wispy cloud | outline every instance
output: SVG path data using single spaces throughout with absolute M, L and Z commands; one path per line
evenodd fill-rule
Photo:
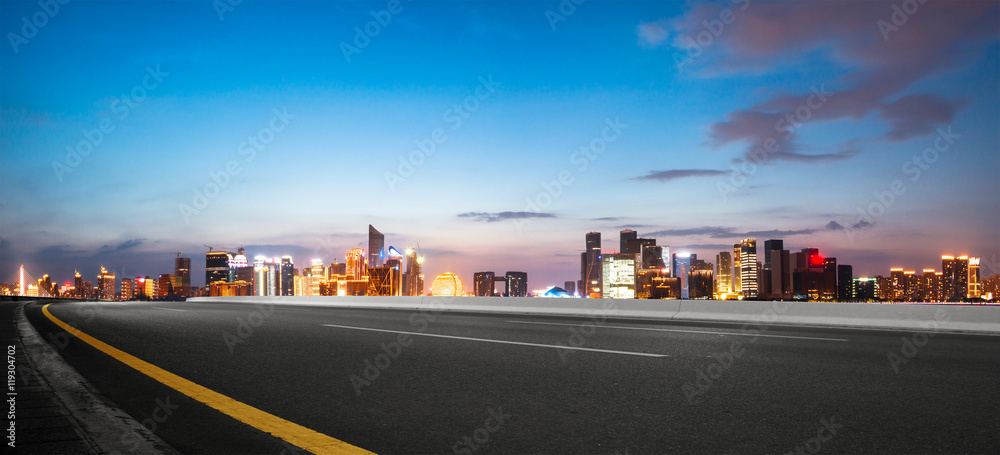
M 632 180 L 653 180 L 663 182 L 690 177 L 701 177 L 725 175 L 727 171 L 707 169 L 678 169 L 674 170 L 650 171 L 647 175 L 635 177 Z
M 483 212 L 465 212 L 456 216 L 466 218 L 470 218 L 475 221 L 488 222 L 496 222 L 514 219 L 543 218 L 555 218 L 556 214 L 543 212 L 531 212 L 519 211 L 517 212 L 506 211 L 497 213 Z
M 699 236 L 707 236 L 710 238 L 778 238 L 797 235 L 808 235 L 823 231 L 840 230 L 844 229 L 842 225 L 834 221 L 831 221 L 822 228 L 810 228 L 783 230 L 778 229 L 764 230 L 745 231 L 730 227 L 714 226 L 709 226 L 692 228 L 674 229 L 668 229 L 652 232 L 644 235 L 655 237 L 676 237 Z
M 652 48 L 658 47 L 666 42 L 670 35 L 667 23 L 662 20 L 646 23 L 641 23 L 637 28 L 638 41 L 640 46 Z
M 876 112 L 889 126 L 884 138 L 891 141 L 900 141 L 930 133 L 936 125 L 950 122 L 964 103 L 933 95 L 907 92 L 918 83 L 931 76 L 974 60 L 984 49 L 981 45 L 994 38 L 1000 8 L 996 2 L 975 1 L 922 2 L 917 12 L 908 16 L 906 23 L 893 30 L 878 26 L 879 21 L 889 20 L 894 11 L 887 2 L 794 1 L 756 3 L 738 14 L 738 20 L 700 54 L 695 65 L 702 73 L 727 74 L 762 73 L 819 58 L 844 68 L 845 75 L 828 83 L 835 92 L 801 123 L 826 122 L 842 119 L 861 120 Z M 818 154 L 805 154 L 795 131 L 787 130 L 775 138 L 775 124 L 808 104 L 815 91 L 805 88 L 797 93 L 778 94 L 755 105 L 735 110 L 709 128 L 710 141 L 714 147 L 736 141 L 747 143 L 746 153 L 761 147 L 766 139 L 774 138 L 779 152 L 769 156 L 768 162 L 785 161 L 812 163 L 846 159 L 857 154 L 857 150 L 831 150 Z M 684 37 L 703 31 L 705 21 L 715 20 L 723 6 L 716 3 L 698 3 L 676 20 L 639 25 L 639 41 L 651 44 L 669 35 L 676 52 L 685 52 Z

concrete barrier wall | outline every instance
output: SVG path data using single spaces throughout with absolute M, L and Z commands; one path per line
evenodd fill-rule
M 494 313 L 677 320 L 738 322 L 760 324 L 825 326 L 968 332 L 1000 334 L 1000 306 L 915 304 L 878 304 L 749 301 L 585 299 L 472 297 L 335 297 L 319 296 L 297 297 L 202 297 L 187 299 L 191 302 L 238 302 L 252 304 L 300 305 L 329 307 Z

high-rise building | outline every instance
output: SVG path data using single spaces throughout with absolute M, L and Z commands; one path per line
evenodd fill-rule
M 745 299 L 752 299 L 758 297 L 758 268 L 756 246 L 756 240 L 751 238 L 743 239 L 740 245 L 740 271 L 741 291 Z
M 473 292 L 475 296 L 494 296 L 494 289 L 495 273 L 491 271 L 485 271 L 483 272 L 476 272 L 474 275 L 474 279 L 473 283 L 474 287 Z
M 508 271 L 505 275 L 505 295 L 509 297 L 525 297 L 528 295 L 527 274 L 528 273 L 516 271 Z
M 565 281 L 564 286 L 564 290 L 571 296 L 576 294 L 576 282 L 574 281 Z
M 853 294 L 853 269 L 851 265 L 841 264 L 837 266 L 837 279 L 838 283 L 837 294 L 837 300 L 845 302 L 855 301 L 855 298 Z
M 629 229 L 624 230 L 620 231 L 620 245 L 619 254 L 624 254 L 629 253 L 634 254 L 640 251 L 628 251 L 628 240 L 637 240 L 637 235 L 636 231 Z
M 586 258 L 583 271 L 582 280 L 586 287 L 586 296 L 601 298 L 603 290 L 602 280 L 603 268 L 601 242 L 601 232 L 591 232 L 586 234 Z
M 731 293 L 732 281 L 732 254 L 726 250 L 718 253 L 716 257 L 717 269 L 715 294 L 717 299 L 723 299 L 725 295 Z
M 714 268 L 713 264 L 699 260 L 692 263 L 688 276 L 689 298 L 694 299 L 711 299 L 713 296 L 713 272 Z
M 370 224 L 369 227 L 369 247 L 368 251 L 369 255 L 368 260 L 368 264 L 373 267 L 382 266 L 385 258 L 384 243 L 384 235 L 376 229 Z
M 131 301 L 134 296 L 134 283 L 131 278 L 123 277 L 121 280 L 121 301 Z
M 742 259 L 741 250 L 741 244 L 738 243 L 733 245 L 733 269 L 732 278 L 733 276 L 732 292 L 739 294 L 742 294 L 742 278 L 741 257 Z
M 281 258 L 280 267 L 280 286 L 279 295 L 284 296 L 290 296 L 294 295 L 294 283 L 293 279 L 294 275 L 294 268 L 293 257 L 286 255 Z
M 374 296 L 393 296 L 393 286 L 392 286 L 397 270 L 387 265 L 382 266 L 368 267 L 367 271 L 368 275 L 368 286 L 367 295 Z M 319 290 L 317 289 L 316 295 L 319 295 Z
M 424 277 L 421 270 L 423 261 L 423 256 L 418 252 L 411 248 L 407 248 L 404 253 L 407 268 L 402 280 L 403 292 L 403 296 L 423 296 L 423 283 Z
M 230 254 L 224 251 L 210 251 L 206 253 L 206 286 L 213 282 L 221 281 L 226 282 L 229 278 L 229 270 Z
M 671 259 L 671 263 L 670 272 L 672 276 L 680 280 L 680 298 L 685 299 L 690 298 L 689 291 L 690 291 L 689 282 L 691 266 L 692 262 L 697 261 L 697 255 L 688 253 L 673 253 Z
M 365 258 L 364 250 L 360 248 L 355 248 L 350 250 L 346 256 L 346 264 L 347 274 L 351 276 L 353 280 L 363 280 L 367 275 L 366 271 L 368 264 L 366 256 Z
M 640 254 L 637 262 L 637 266 L 642 269 L 664 269 L 666 266 L 663 259 L 663 247 L 661 246 L 655 245 L 655 239 L 637 239 L 637 241 L 653 240 L 654 244 L 641 244 Z
M 957 257 L 946 255 L 942 257 L 942 272 L 943 270 L 942 284 L 943 294 L 942 301 L 961 301 L 967 297 L 968 291 L 969 272 L 968 270 L 969 260 L 968 256 L 961 256 Z
M 388 259 L 385 262 L 385 266 L 392 269 L 391 278 L 391 296 L 402 296 L 402 279 L 403 273 L 402 256 L 390 254 Z M 392 247 L 389 251 L 395 251 Z
M 326 270 L 323 261 L 320 259 L 313 259 L 311 262 L 310 272 L 311 280 L 311 295 L 320 295 L 320 290 L 319 288 L 321 283 L 326 280 Z
M 980 257 L 969 257 L 967 267 L 968 271 L 967 286 L 967 298 L 972 299 L 978 299 L 981 297 L 982 291 L 980 283 Z
M 175 258 L 175 269 L 174 274 L 180 278 L 181 288 L 183 288 L 176 291 L 181 294 L 187 296 L 191 286 L 190 279 L 191 258 L 179 257 L 179 256 Z
M 917 301 L 924 302 L 940 302 L 940 274 L 933 269 L 923 269 L 922 274 L 919 278 L 919 286 L 917 294 Z
M 101 265 L 101 271 L 98 277 L 97 299 L 102 300 L 113 300 L 115 299 L 117 283 L 114 272 L 109 272 Z
M 906 287 L 906 279 L 903 267 L 894 267 L 890 269 L 890 299 L 897 302 L 901 301 L 905 301 Z
M 85 299 L 90 298 L 83 293 L 83 284 L 82 275 L 78 271 L 74 271 L 74 293 L 76 298 Z
M 878 280 L 875 278 L 870 278 L 862 277 L 852 279 L 852 293 L 854 301 L 863 302 L 868 302 L 880 300 L 878 296 Z
M 602 274 L 603 280 L 603 290 L 602 295 L 604 298 L 627 299 L 634 299 L 635 295 L 636 273 L 634 256 L 629 254 L 603 254 L 603 269 Z
M 793 268 L 792 277 L 792 292 L 796 298 L 802 298 L 810 300 L 820 300 L 823 292 L 824 259 L 819 253 L 818 249 L 812 248 L 804 248 L 798 253 L 790 254 L 790 264 Z
M 838 267 L 836 258 L 828 257 L 823 259 L 823 271 L 822 286 L 819 299 L 827 301 L 833 301 L 837 299 L 838 282 L 837 277 L 837 271 Z

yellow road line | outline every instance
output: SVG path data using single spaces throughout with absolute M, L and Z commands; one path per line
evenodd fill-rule
M 169 372 L 111 346 L 84 333 L 60 320 L 49 312 L 47 303 L 42 309 L 43 313 L 53 322 L 74 336 L 140 372 L 198 401 L 251 426 L 315 454 L 369 454 L 373 453 L 368 451 L 283 419 L 233 399 Z

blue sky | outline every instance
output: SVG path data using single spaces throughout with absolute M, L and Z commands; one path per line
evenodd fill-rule
M 619 230 L 629 227 L 668 246 L 708 257 L 747 236 L 785 239 L 786 248 L 816 247 L 865 275 L 887 273 L 888 267 L 939 268 L 943 253 L 1000 257 L 1000 90 L 1000 25 L 996 2 L 929 2 L 892 30 L 892 2 L 584 2 L 571 12 L 558 1 L 474 2 L 404 2 L 384 27 L 369 24 L 390 2 L 246 2 L 219 16 L 212 2 L 69 2 L 49 17 L 36 2 L 0 2 L 0 116 L 0 278 L 10 276 L 22 262 L 35 274 L 47 273 L 64 283 L 76 268 L 92 279 L 101 264 L 125 276 L 169 274 L 175 250 L 192 259 L 195 284 L 203 280 L 203 246 L 246 246 L 249 253 L 342 261 L 347 249 L 366 242 L 366 224 L 375 224 L 397 248 L 419 244 L 425 254 L 427 279 L 450 270 L 468 281 L 476 270 L 526 270 L 532 289 L 578 279 L 585 232 L 601 231 L 606 251 L 617 250 Z M 403 181 L 387 184 L 387 177 L 439 128 L 444 138 Z M 915 180 L 911 160 L 933 146 L 939 127 L 958 135 Z M 231 162 L 240 168 L 203 210 L 184 212 Z M 75 148 L 103 124 L 109 131 L 76 166 L 68 166 L 67 147 Z M 774 120 L 799 109 L 809 117 L 788 136 L 774 129 Z M 781 147 L 758 166 L 746 155 L 770 137 Z M 48 20 L 27 42 L 10 41 L 38 13 Z M 895 179 L 906 188 L 883 210 L 870 210 Z M 379 31 L 347 59 L 342 51 L 366 27 Z M 244 140 L 274 136 L 250 161 Z M 582 169 L 580 148 L 599 147 Z M 813 88 L 830 94 L 818 107 Z M 573 182 L 554 187 L 562 174 Z M 983 276 L 1000 272 L 984 265 Z

